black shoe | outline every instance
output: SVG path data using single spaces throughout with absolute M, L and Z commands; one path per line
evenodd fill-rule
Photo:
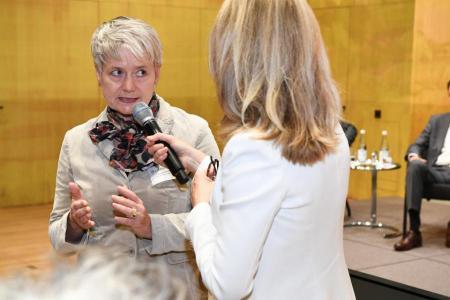
M 422 245 L 422 240 L 421 233 L 410 230 L 410 231 L 407 232 L 406 236 L 394 245 L 394 249 L 397 251 L 405 251 L 410 250 L 417 247 L 421 247 Z

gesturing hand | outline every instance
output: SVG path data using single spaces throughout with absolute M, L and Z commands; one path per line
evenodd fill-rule
M 419 156 L 417 155 L 409 157 L 409 161 L 412 161 L 416 160 L 420 161 L 425 164 L 427 163 L 427 161 Z
M 69 182 L 69 189 L 72 197 L 72 201 L 69 216 L 70 228 L 75 231 L 73 234 L 78 235 L 82 233 L 82 231 L 91 228 L 96 224 L 91 220 L 92 216 L 91 208 L 88 206 L 88 202 L 83 198 L 81 191 L 77 184 L 73 182 Z
M 141 199 L 133 192 L 124 186 L 118 186 L 118 195 L 112 195 L 112 205 L 114 210 L 120 214 L 115 216 L 116 224 L 119 224 L 129 226 L 131 229 L 137 236 L 149 239 L 152 239 L 151 221 L 150 217 Z

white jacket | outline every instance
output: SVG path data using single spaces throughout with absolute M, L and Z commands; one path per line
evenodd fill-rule
M 219 299 L 240 299 L 246 297 L 250 299 L 334 299 L 338 300 L 355 299 L 343 252 L 343 220 L 349 173 L 349 150 L 347 141 L 339 125 L 338 131 L 340 142 L 336 152 L 311 166 L 306 166 L 290 163 L 281 156 L 280 150 L 269 141 L 257 140 L 249 133 L 240 133 L 231 138 L 225 147 L 211 202 L 197 205 L 190 213 L 185 224 L 192 241 L 203 280 L 211 293 Z

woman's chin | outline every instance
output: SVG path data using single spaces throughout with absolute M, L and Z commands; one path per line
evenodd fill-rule
M 142 101 L 136 101 L 124 103 L 119 103 L 115 105 L 113 105 L 115 106 L 110 108 L 112 108 L 118 112 L 124 115 L 131 115 L 133 111 L 133 107 L 138 103 Z

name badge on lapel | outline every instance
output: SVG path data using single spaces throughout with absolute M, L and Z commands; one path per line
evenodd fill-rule
M 172 180 L 176 178 L 171 174 L 169 169 L 160 166 L 150 167 L 147 171 L 149 174 L 152 183 L 152 187 L 162 182 Z

